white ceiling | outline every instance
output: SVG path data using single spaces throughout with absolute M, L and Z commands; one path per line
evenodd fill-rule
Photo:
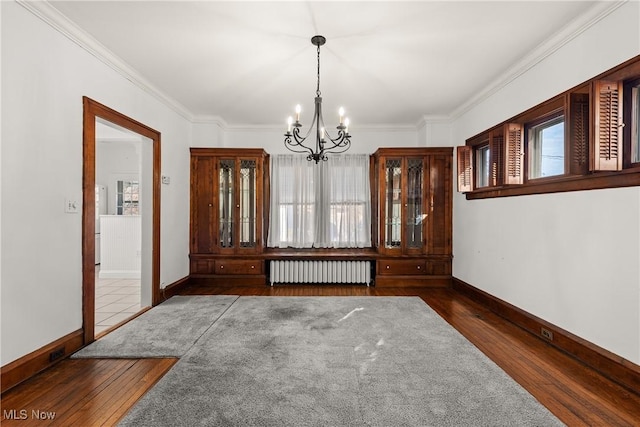
M 143 77 L 147 84 L 195 120 L 218 120 L 226 126 L 283 126 L 297 103 L 303 104 L 302 123 L 307 125 L 312 112 L 316 86 L 316 49 L 309 40 L 315 34 L 325 35 L 327 42 L 321 49 L 321 85 L 326 125 L 337 121 L 337 106 L 344 106 L 354 128 L 361 126 L 415 126 L 422 120 L 455 116 L 473 101 L 535 62 L 571 37 L 603 9 L 603 2 L 573 1 L 372 1 L 282 1 L 54 1 L 49 3 Z

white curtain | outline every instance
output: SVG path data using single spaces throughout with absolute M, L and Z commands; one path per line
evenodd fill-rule
M 307 161 L 305 155 L 271 155 L 271 192 L 270 225 L 268 243 L 269 247 L 320 248 L 352 248 L 369 247 L 371 243 L 371 214 L 369 168 L 369 156 L 365 154 L 341 154 L 328 156 L 328 161 L 313 162 Z

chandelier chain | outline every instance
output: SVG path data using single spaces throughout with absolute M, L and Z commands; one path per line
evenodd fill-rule
M 318 45 L 317 48 L 317 87 L 316 94 L 319 98 L 321 96 L 320 87 L 320 45 Z

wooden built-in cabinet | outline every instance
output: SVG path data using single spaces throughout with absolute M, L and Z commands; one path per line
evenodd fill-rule
M 358 259 L 375 260 L 375 286 L 449 286 L 451 281 L 452 197 L 452 148 L 380 148 L 371 157 L 372 227 L 372 249 L 355 249 L 287 250 L 272 248 L 265 250 L 268 218 L 269 196 L 268 154 L 263 149 L 225 149 L 191 148 L 191 213 L 190 278 L 214 284 L 262 285 L 267 283 L 267 261 L 271 259 L 317 259 L 330 260 Z
M 452 200 L 452 148 L 380 148 L 372 155 L 373 177 L 373 212 L 377 212 L 377 221 L 374 221 L 373 234 L 374 246 L 379 254 L 376 269 L 376 286 L 436 286 L 449 285 L 451 280 Z
M 210 282 L 240 283 L 250 285 L 266 283 L 264 262 L 261 256 L 265 246 L 267 207 L 264 194 L 268 189 L 268 154 L 262 149 L 191 148 L 191 210 L 190 277 L 196 279 L 206 279 Z

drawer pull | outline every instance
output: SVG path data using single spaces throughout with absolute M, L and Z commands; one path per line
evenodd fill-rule
M 224 265 L 222 265 L 221 264 L 220 269 L 223 269 L 224 267 Z
M 388 265 L 386 265 L 386 269 L 390 269 L 390 266 Z
M 253 265 L 251 265 L 251 269 L 255 269 L 255 266 Z
M 421 266 L 417 266 L 417 269 L 420 270 L 421 268 Z

